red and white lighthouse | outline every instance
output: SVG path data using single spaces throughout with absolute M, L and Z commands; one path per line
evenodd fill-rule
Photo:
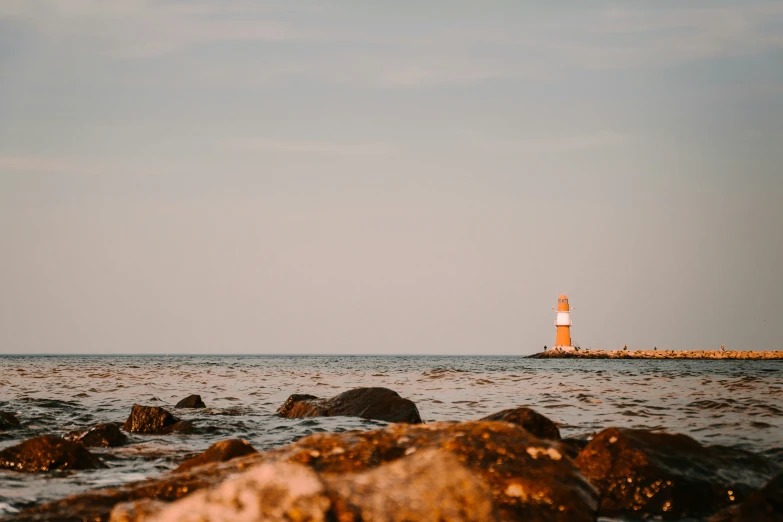
M 570 327 L 572 323 L 570 315 L 571 310 L 567 296 L 565 294 L 558 296 L 558 304 L 556 310 L 556 317 L 555 321 L 556 331 L 556 340 L 554 348 L 564 351 L 570 351 L 575 349 L 572 345 L 570 333 Z

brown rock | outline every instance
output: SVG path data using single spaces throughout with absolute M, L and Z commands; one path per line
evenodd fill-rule
M 422 450 L 421 452 L 361 473 L 342 475 L 326 475 L 327 490 L 334 506 L 335 519 L 341 522 L 395 522 L 400 521 L 419 522 L 434 521 L 491 522 L 497 520 L 494 513 L 493 496 L 488 486 L 465 468 L 453 454 L 442 450 Z
M 82 470 L 106 467 L 101 460 L 94 456 L 82 445 L 54 436 L 39 436 L 0 451 L 0 467 L 17 471 L 34 472 L 61 470 Z
M 178 408 L 206 408 L 206 406 L 202 399 L 200 395 L 191 395 L 183 399 L 178 402 L 175 407 Z
M 709 522 L 743 522 L 747 521 L 762 522 L 783 522 L 783 474 L 780 474 L 761 489 L 750 494 L 741 504 L 729 507 L 719 513 L 714 517 Z
M 296 394 L 292 395 L 276 412 L 280 415 L 287 418 L 316 417 L 321 416 L 349 416 L 393 422 L 403 422 L 413 424 L 422 423 L 417 407 L 412 401 L 402 398 L 395 392 L 387 388 L 375 387 L 373 388 L 357 388 L 340 394 L 330 399 L 321 399 L 312 395 Z
M 19 428 L 21 425 L 17 418 L 13 413 L 0 411 L 0 432 L 12 429 Z
M 111 513 L 110 522 L 262 522 L 324 522 L 331 503 L 326 494 L 323 482 L 316 473 L 304 466 L 280 462 L 257 465 L 237 477 L 224 482 L 214 489 L 199 491 L 179 501 L 166 505 L 155 502 L 148 503 L 120 504 Z
M 193 427 L 191 421 L 181 421 L 163 408 L 137 405 L 133 405 L 131 414 L 122 426 L 122 429 L 129 432 L 147 434 L 167 434 L 175 432 L 188 433 L 192 432 Z
M 58 501 L 33 507 L 15 515 L 17 522 L 37 520 L 66 519 L 105 519 L 117 503 L 147 499 L 170 501 L 186 496 L 197 490 L 216 486 L 229 477 L 261 463 L 287 462 L 308 467 L 329 484 L 347 474 L 361 474 L 407 456 L 413 460 L 431 450 L 442 450 L 451 454 L 478 480 L 484 483 L 491 493 L 494 513 L 499 520 L 524 520 L 532 522 L 556 521 L 561 522 L 591 522 L 595 520 L 598 501 L 597 493 L 578 471 L 571 460 L 562 455 L 559 442 L 539 439 L 520 427 L 504 422 L 477 421 L 460 423 L 438 423 L 414 425 L 397 423 L 378 430 L 314 434 L 287 446 L 263 453 L 241 457 L 222 463 L 210 463 L 161 478 L 78 494 Z M 414 495 L 413 491 L 399 491 L 398 495 Z M 342 513 L 354 513 L 347 503 Z
M 99 424 L 85 431 L 74 431 L 65 436 L 66 439 L 76 442 L 79 442 L 88 447 L 114 447 L 126 444 L 128 440 L 127 436 L 121 431 L 117 423 L 108 423 L 106 424 Z
M 210 446 L 206 451 L 199 455 L 183 462 L 173 472 L 180 472 L 210 462 L 224 462 L 239 457 L 258 452 L 246 441 L 238 439 L 232 439 L 218 442 Z
M 708 515 L 723 506 L 742 499 L 752 490 L 759 487 L 779 470 L 778 466 L 763 457 L 737 449 L 715 446 L 703 446 L 686 435 L 659 433 L 643 430 L 608 428 L 597 435 L 576 458 L 575 463 L 582 472 L 598 489 L 601 495 L 600 514 L 609 517 L 626 515 L 640 518 L 655 516 L 671 519 Z
M 551 420 L 544 416 L 529 408 L 519 407 L 520 408 L 509 409 L 490 415 L 480 420 L 487 421 L 499 421 L 510 422 L 523 428 L 532 434 L 540 438 L 555 440 L 561 440 L 559 429 Z

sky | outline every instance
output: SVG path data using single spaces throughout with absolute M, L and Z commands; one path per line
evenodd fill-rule
M 783 3 L 770 1 L 621 1 L 350 2 L 210 0 L 3 0 L 0 4 L 0 353 L 530 354 L 554 343 L 556 297 L 565 292 L 571 300 L 574 343 L 591 348 L 780 350 L 783 280 Z

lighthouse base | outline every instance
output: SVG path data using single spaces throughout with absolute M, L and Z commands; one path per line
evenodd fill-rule
M 573 346 L 556 346 L 552 349 L 555 351 L 571 352 L 576 351 L 576 348 Z

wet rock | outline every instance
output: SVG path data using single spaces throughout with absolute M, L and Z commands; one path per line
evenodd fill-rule
M 152 522 L 165 507 L 170 504 L 153 500 L 141 500 L 139 501 L 127 502 L 119 504 L 113 508 L 109 517 L 109 522 Z
M 191 395 L 183 399 L 178 402 L 175 407 L 178 408 L 206 408 L 206 406 L 202 399 L 200 395 Z
M 779 471 L 779 467 L 768 459 L 742 450 L 717 446 L 703 446 L 689 436 L 638 430 L 610 428 L 599 433 L 576 458 L 575 463 L 582 472 L 598 489 L 601 495 L 600 514 L 608 517 L 626 515 L 637 517 L 661 516 L 665 519 L 705 516 L 728 504 L 739 501 L 754 489 L 759 488 Z
M 89 447 L 114 447 L 126 444 L 128 440 L 127 436 L 121 431 L 118 423 L 108 423 L 104 424 L 99 424 L 85 431 L 74 431 L 65 436 L 65 439 L 77 442 Z
M 747 521 L 762 522 L 783 522 L 783 474 L 780 474 L 761 489 L 750 494 L 741 504 L 727 508 L 711 518 L 709 522 L 743 522 Z
M 17 418 L 13 413 L 0 411 L 0 432 L 17 428 L 19 428 L 21 425 Z
M 191 421 L 182 421 L 161 407 L 153 407 L 137 405 L 133 405 L 131 414 L 122 426 L 123 430 L 134 433 L 151 434 L 169 434 L 175 432 L 188 433 L 192 432 L 193 428 Z
M 588 444 L 590 440 L 583 439 L 569 438 L 561 440 L 561 444 L 564 451 L 570 458 L 575 459 Z
M 246 441 L 238 439 L 231 439 L 218 442 L 209 447 L 206 451 L 199 455 L 183 462 L 173 471 L 178 472 L 182 471 L 211 462 L 224 462 L 239 457 L 258 452 Z
M 562 455 L 559 442 L 539 439 L 520 427 L 506 422 L 477 421 L 460 423 L 445 422 L 415 425 L 396 423 L 379 430 L 313 434 L 289 445 L 266 452 L 237 458 L 221 463 L 211 463 L 160 478 L 77 494 L 61 500 L 33 507 L 15 515 L 17 522 L 58 519 L 106 519 L 116 503 L 149 499 L 169 502 L 192 494 L 197 490 L 216 487 L 225 480 L 260 464 L 289 463 L 303 465 L 317 474 L 328 486 L 352 474 L 362 474 L 407 457 L 427 461 L 427 450 L 441 450 L 450 454 L 490 491 L 495 517 L 500 520 L 524 520 L 532 522 L 594 522 L 598 504 L 597 492 L 578 471 L 571 460 Z M 348 504 L 341 509 L 335 502 L 334 510 L 343 509 L 340 513 L 354 513 Z M 397 495 L 415 495 L 414 488 L 393 493 Z M 452 480 L 447 476 L 439 476 L 440 481 Z M 441 487 L 433 483 L 429 487 Z
M 114 522 L 200 522 L 206 520 L 213 522 L 243 521 L 338 520 L 342 522 L 372 521 L 377 522 L 450 520 L 468 522 L 491 522 L 495 520 L 492 495 L 488 487 L 469 472 L 451 453 L 440 450 L 426 450 L 417 455 L 407 457 L 364 472 L 342 475 L 318 474 L 303 465 L 280 462 L 258 465 L 211 491 L 203 491 L 168 505 L 153 501 L 121 504 L 113 509 L 110 520 Z
M 374 387 L 372 388 L 357 388 L 340 394 L 330 399 L 322 399 L 311 395 L 297 394 L 292 395 L 276 412 L 280 415 L 287 418 L 316 417 L 321 416 L 349 416 L 393 422 L 401 422 L 413 424 L 421 423 L 422 421 L 415 403 L 401 397 L 395 392 L 386 388 Z
M 529 408 L 521 407 L 518 408 L 508 409 L 485 417 L 480 420 L 489 421 L 500 421 L 509 422 L 522 427 L 529 432 L 537 437 L 554 440 L 561 440 L 561 436 L 558 428 L 550 419 Z
M 213 490 L 200 491 L 188 497 L 162 508 L 153 518 L 143 518 L 157 522 L 253 522 L 260 521 L 277 522 L 300 521 L 323 522 L 331 503 L 325 492 L 324 485 L 316 473 L 304 466 L 285 463 L 275 463 L 256 466 L 236 478 L 227 481 Z M 111 522 L 118 519 L 112 512 Z
M 424 450 L 419 454 L 410 456 L 362 473 L 343 475 L 329 475 L 325 478 L 328 493 L 334 504 L 335 519 L 344 522 L 376 521 L 381 522 L 409 521 L 413 522 L 436 521 L 491 522 L 497 520 L 494 514 L 493 497 L 489 487 L 465 468 L 453 454 L 442 450 Z
M 0 451 L 0 467 L 17 471 L 34 472 L 61 470 L 84 470 L 106 467 L 101 460 L 90 453 L 83 445 L 54 436 L 39 436 Z

